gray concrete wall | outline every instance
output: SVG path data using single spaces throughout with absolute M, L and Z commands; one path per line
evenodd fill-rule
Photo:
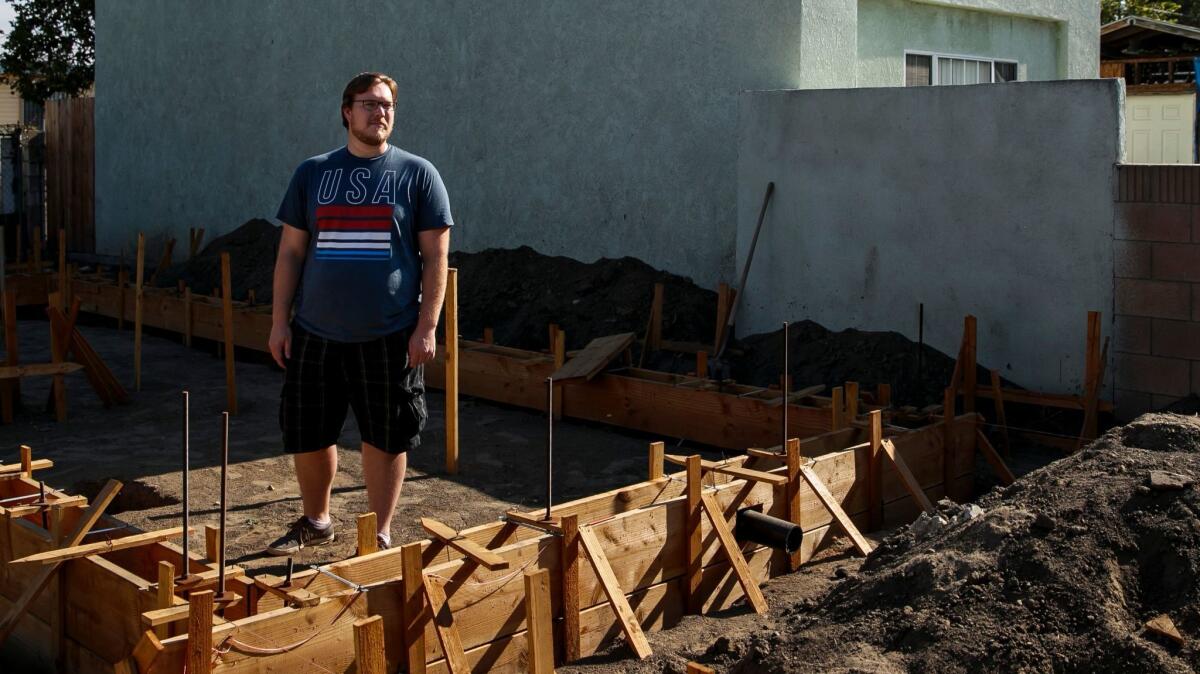
M 738 172 L 738 268 L 745 259 L 766 184 L 777 184 L 745 290 L 739 333 L 775 330 L 784 319 L 809 318 L 834 329 L 896 330 L 916 339 L 918 303 L 925 303 L 926 342 L 952 355 L 956 353 L 965 313 L 978 316 L 979 360 L 1022 385 L 1050 391 L 1077 390 L 1082 374 L 1087 309 L 1104 311 L 1107 335 L 1113 308 L 1114 165 L 1119 160 L 1123 89 L 1116 79 L 969 86 L 808 91 L 748 92 L 741 97 Z
M 802 3 L 797 0 L 766 0 L 749 3 L 703 0 L 580 2 L 565 0 L 442 1 L 434 3 L 405 0 L 354 6 L 332 0 L 170 3 L 153 0 L 99 0 L 97 8 L 97 245 L 101 252 L 116 252 L 141 230 L 185 236 L 188 227 L 206 226 L 210 239 L 254 216 L 272 216 L 293 169 L 302 159 L 345 143 L 338 111 L 341 88 L 352 75 L 372 68 L 393 74 L 401 89 L 393 142 L 432 160 L 444 174 L 458 225 L 453 245 L 467 250 L 528 244 L 543 252 L 581 258 L 632 255 L 710 286 L 731 273 L 735 235 L 737 95 L 743 90 L 830 84 L 823 69 L 806 75 L 801 66 Z M 855 0 L 836 0 L 853 17 Z

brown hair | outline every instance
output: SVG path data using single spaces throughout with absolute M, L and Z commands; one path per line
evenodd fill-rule
M 342 97 L 341 110 L 351 107 L 355 96 L 364 92 L 375 84 L 380 82 L 384 84 L 390 89 L 394 103 L 397 96 L 397 86 L 395 81 L 387 75 L 379 72 L 365 72 L 357 75 L 348 82 L 343 91 Z M 340 115 L 343 128 L 348 128 L 348 124 L 344 116 Z

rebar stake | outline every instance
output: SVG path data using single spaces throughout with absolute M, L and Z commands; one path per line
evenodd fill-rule
M 783 373 L 781 387 L 783 397 L 782 414 L 782 435 L 780 447 L 781 453 L 786 453 L 786 448 L 789 437 L 788 437 L 789 375 L 789 323 L 785 321 L 782 325 L 783 333 Z
M 178 575 L 175 581 L 176 586 L 186 589 L 196 585 L 203 579 L 197 574 L 190 573 L 191 562 L 190 557 L 190 537 L 189 533 L 190 519 L 190 497 L 189 484 L 190 462 L 190 395 L 187 390 L 182 390 L 182 434 L 181 438 L 182 454 L 182 524 L 183 528 L 181 562 Z
M 229 411 L 223 411 L 222 417 L 221 466 L 220 489 L 220 514 L 218 547 L 220 556 L 218 573 L 217 594 L 213 599 L 214 603 L 223 606 L 234 603 L 241 598 L 238 594 L 226 591 L 226 535 L 227 513 L 227 478 L 229 459 Z
M 547 386 L 547 429 L 545 469 L 546 481 L 546 507 L 545 520 L 551 520 L 552 498 L 552 472 L 553 440 L 553 420 L 554 412 L 553 377 L 546 378 Z

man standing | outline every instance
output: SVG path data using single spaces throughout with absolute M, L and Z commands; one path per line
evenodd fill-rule
M 305 513 L 266 551 L 276 555 L 290 555 L 305 547 L 333 542 L 335 534 L 330 512 L 330 491 L 337 468 L 336 444 L 349 407 L 353 411 L 362 435 L 362 463 L 370 510 L 376 513 L 380 547 L 390 547 L 390 524 L 406 473 L 406 452 L 418 446 L 426 417 L 422 365 L 435 357 L 435 331 L 445 293 L 451 215 L 447 192 L 432 163 L 386 143 L 394 124 L 396 83 L 385 74 L 370 72 L 355 76 L 344 89 L 341 105 L 342 124 L 348 131 L 346 146 L 304 161 L 295 172 L 276 217 L 284 223 L 273 280 L 274 297 L 269 348 L 276 362 L 286 370 L 279 411 L 285 452 L 292 454 Z

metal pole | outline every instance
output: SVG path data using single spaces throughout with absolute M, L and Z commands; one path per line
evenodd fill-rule
M 551 520 L 552 496 L 552 468 L 553 426 L 553 380 L 551 376 L 546 379 L 547 385 L 547 427 L 545 473 L 546 481 L 546 520 Z
M 294 557 L 288 557 L 287 561 L 285 581 L 284 582 L 284 586 L 290 588 L 292 583 L 293 574 L 294 568 Z
M 181 566 L 179 576 L 187 576 L 190 569 L 190 543 L 189 528 L 190 506 L 189 483 L 190 462 L 189 451 L 190 438 L 189 419 L 190 414 L 189 397 L 189 392 L 185 389 L 182 393 L 182 401 L 183 405 L 182 416 L 182 492 L 183 500 L 182 523 L 183 529 Z
M 218 596 L 226 596 L 225 581 L 227 500 L 227 477 L 229 458 L 228 438 L 229 434 L 229 412 L 225 410 L 222 414 L 222 439 L 221 446 L 222 456 L 220 490 L 220 515 L 219 538 L 220 562 L 218 580 Z
M 788 421 L 789 369 L 789 323 L 785 321 L 783 324 L 783 374 L 781 386 L 783 396 L 782 415 L 782 429 L 781 452 L 786 453 L 787 449 L 788 435 Z
M 42 527 L 48 530 L 49 528 L 48 517 L 46 509 L 46 502 L 44 482 L 39 480 L 39 502 L 41 505 L 41 515 Z

